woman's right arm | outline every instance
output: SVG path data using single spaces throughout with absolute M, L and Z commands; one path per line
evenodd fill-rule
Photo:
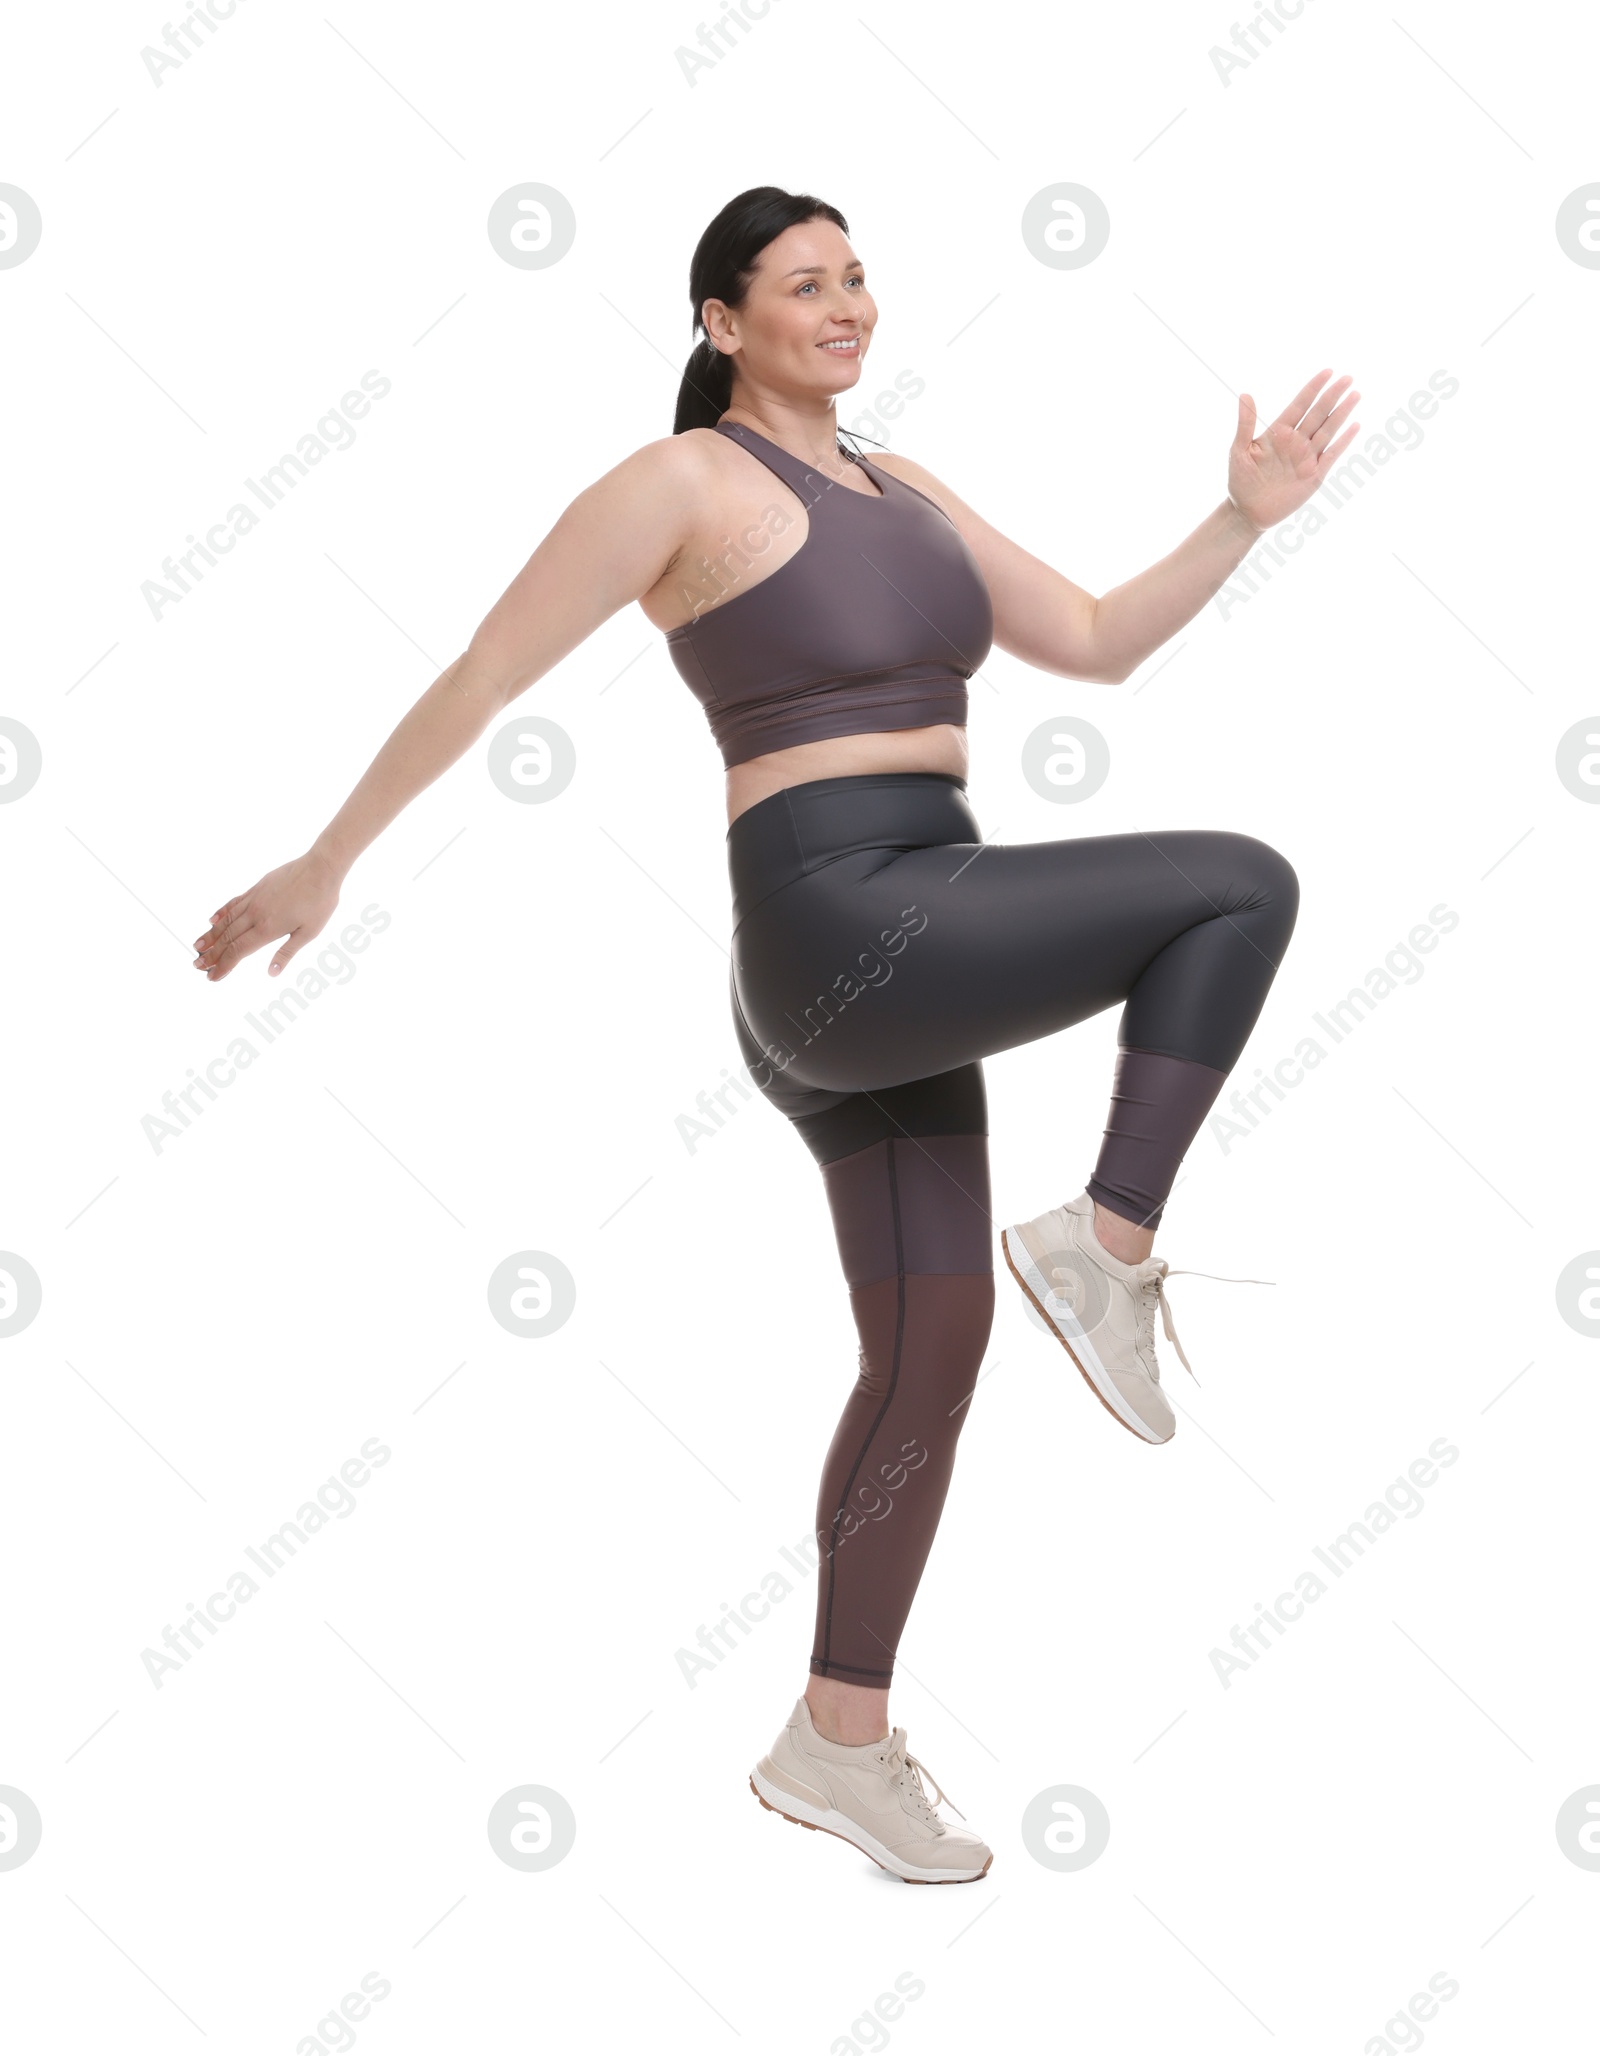
M 217 909 L 207 932 L 196 940 L 196 965 L 212 980 L 224 978 L 245 955 L 285 937 L 268 968 L 274 976 L 326 925 L 337 905 L 343 879 L 355 860 L 412 799 L 465 753 L 512 698 L 554 667 L 618 609 L 646 593 L 669 570 L 691 527 L 703 461 L 690 438 L 668 437 L 640 449 L 573 499 L 477 629 L 465 651 L 429 686 L 396 726 L 340 809 L 307 851 L 271 872 Z

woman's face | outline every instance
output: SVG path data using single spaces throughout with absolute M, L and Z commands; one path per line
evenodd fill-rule
M 734 310 L 715 298 L 704 303 L 702 316 L 713 344 L 734 359 L 735 373 L 753 389 L 794 398 L 828 398 L 856 385 L 878 311 L 847 238 L 835 224 L 823 218 L 789 227 L 762 250 L 743 303 Z

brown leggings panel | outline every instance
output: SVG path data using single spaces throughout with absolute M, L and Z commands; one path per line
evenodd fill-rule
M 859 1370 L 824 1463 L 816 1515 L 819 1567 L 812 1673 L 870 1686 L 889 1685 L 900 1638 L 940 1521 L 959 1439 L 987 1347 L 995 1304 L 987 1140 L 984 1134 L 911 1136 L 898 1134 L 822 1166 L 823 1174 L 860 1343 Z

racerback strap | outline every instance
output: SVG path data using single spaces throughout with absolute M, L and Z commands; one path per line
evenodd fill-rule
M 715 430 L 738 443 L 777 475 L 794 491 L 808 511 L 836 482 L 795 457 L 768 439 L 740 424 L 718 422 Z

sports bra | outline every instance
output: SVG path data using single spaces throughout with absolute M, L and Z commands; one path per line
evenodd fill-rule
M 727 768 L 773 750 L 850 734 L 967 722 L 967 682 L 992 647 L 993 619 L 989 592 L 971 551 L 943 510 L 913 486 L 859 458 L 882 497 L 872 497 L 837 483 L 742 424 L 718 422 L 715 430 L 739 443 L 793 490 L 807 510 L 808 534 L 797 553 L 741 591 L 739 580 L 757 568 L 759 529 L 752 525 L 715 560 L 714 570 L 734 590 L 694 619 L 665 633 L 672 662 L 702 706 Z

